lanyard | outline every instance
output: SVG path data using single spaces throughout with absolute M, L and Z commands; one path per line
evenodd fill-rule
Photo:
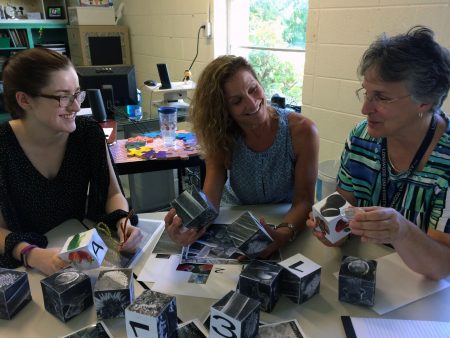
M 382 183 L 381 200 L 381 206 L 385 207 L 389 205 L 390 207 L 394 207 L 402 196 L 406 186 L 407 180 L 417 167 L 420 161 L 424 155 L 431 142 L 435 132 L 437 125 L 437 121 L 433 113 L 427 133 L 423 140 L 410 165 L 406 173 L 406 177 L 404 178 L 404 182 L 398 187 L 391 202 L 389 204 L 387 195 L 388 185 L 387 155 L 387 143 L 386 138 L 383 138 L 381 146 L 381 179 Z

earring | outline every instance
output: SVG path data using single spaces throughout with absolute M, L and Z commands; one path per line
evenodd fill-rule
M 419 114 L 418 115 L 421 120 L 423 117 L 423 112 L 419 112 Z

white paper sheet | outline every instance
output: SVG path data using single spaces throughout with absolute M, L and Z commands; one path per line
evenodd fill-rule
M 172 255 L 170 259 L 166 261 L 166 265 L 162 271 L 159 271 L 158 279 L 151 289 L 162 293 L 178 295 L 182 295 L 206 298 L 219 299 L 225 295 L 228 291 L 236 288 L 239 279 L 239 275 L 242 270 L 242 265 L 233 265 L 229 264 L 223 265 L 214 265 L 208 278 L 206 284 L 197 284 L 188 282 L 191 272 L 181 271 L 176 270 L 179 263 L 179 255 Z
M 113 131 L 113 128 L 102 128 L 106 138 L 109 138 Z
M 382 319 L 378 318 L 359 318 L 351 317 L 352 324 L 356 335 L 359 338 L 369 337 L 372 338 L 421 338 L 425 337 L 430 338 L 437 338 L 450 337 L 450 322 L 421 321 L 409 320 Z
M 92 111 L 91 108 L 81 108 L 79 112 L 78 111 L 76 115 L 79 116 L 88 115 L 92 115 Z
M 380 315 L 384 314 L 449 287 L 450 283 L 445 280 L 433 281 L 411 270 L 403 261 L 397 253 L 393 253 L 377 259 L 377 262 L 375 304 L 372 309 Z M 338 271 L 334 275 L 338 278 Z

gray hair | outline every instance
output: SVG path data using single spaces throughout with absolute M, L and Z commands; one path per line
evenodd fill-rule
M 437 112 L 447 97 L 450 87 L 450 54 L 448 50 L 437 43 L 434 39 L 434 34 L 432 30 L 423 26 L 414 26 L 405 34 L 401 34 L 391 37 L 384 34 L 371 44 L 362 57 L 358 70 L 358 76 L 363 77 L 369 69 L 374 69 L 382 81 L 389 82 L 404 82 L 409 92 L 415 101 L 427 103 L 434 103 L 430 111 Z

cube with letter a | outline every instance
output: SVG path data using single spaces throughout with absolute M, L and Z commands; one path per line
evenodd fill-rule
M 70 261 L 72 266 L 80 270 L 84 270 L 98 268 L 102 263 L 108 249 L 95 228 L 87 231 L 82 232 L 68 238 L 59 255 L 63 260 Z
M 260 302 L 256 300 L 234 291 L 229 291 L 224 297 L 211 306 L 210 323 L 210 338 L 236 337 L 245 338 L 255 337 L 258 333 L 258 327 L 260 311 Z
M 308 258 L 300 254 L 297 254 L 279 263 L 284 269 L 281 275 L 280 289 L 281 293 L 285 295 L 296 303 L 301 304 L 319 292 L 321 273 L 321 266 L 320 266 Z
M 128 338 L 167 337 L 172 337 L 173 333 L 177 330 L 177 316 L 176 301 L 175 297 L 150 290 L 145 290 L 136 300 L 125 309 L 126 330 Z

